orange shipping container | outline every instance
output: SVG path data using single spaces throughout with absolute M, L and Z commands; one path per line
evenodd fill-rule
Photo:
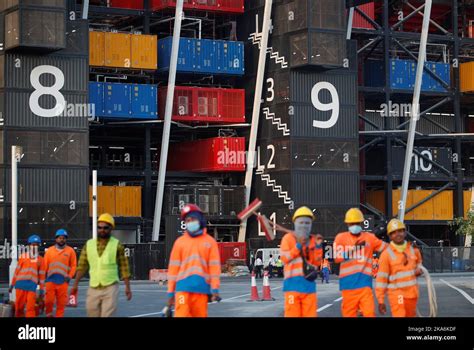
M 472 191 L 468 190 L 463 192 L 464 213 L 464 218 L 468 219 L 467 218 L 467 213 L 470 209 L 471 200 L 472 196 Z
M 89 38 L 90 42 L 89 47 L 89 64 L 92 66 L 105 66 L 105 33 L 103 32 L 89 31 Z
M 377 191 L 370 191 L 366 192 L 366 200 L 368 204 L 369 204 L 383 213 L 385 213 L 385 193 L 382 189 Z
M 108 213 L 114 216 L 116 215 L 116 192 L 114 186 L 98 186 L 97 191 L 97 201 L 98 215 L 104 213 Z M 92 188 L 90 185 L 89 190 L 89 204 L 90 202 L 89 209 L 90 207 L 89 215 L 92 216 Z
M 398 190 L 393 190 L 392 198 L 393 216 L 397 216 L 398 214 L 398 209 L 400 204 L 399 202 L 401 199 L 401 190 L 396 189 Z M 413 204 L 413 192 L 412 190 L 408 190 L 406 204 L 406 209 L 410 208 Z M 405 213 L 405 220 L 414 220 L 414 210 Z
M 110 67 L 131 68 L 131 34 L 115 33 L 105 33 L 105 66 Z
M 474 61 L 470 61 L 472 62 L 461 63 L 460 66 L 460 88 L 461 92 L 474 92 Z
M 142 217 L 142 212 L 141 208 L 142 202 L 141 191 L 141 187 L 137 186 L 119 186 L 115 187 L 116 195 L 116 216 L 127 217 Z
M 452 220 L 454 216 L 453 199 L 453 190 L 448 190 L 440 193 L 433 198 L 434 220 Z
M 433 199 L 430 199 L 413 210 L 413 214 L 414 220 L 433 220 L 434 216 Z M 412 205 L 413 205 L 421 201 L 430 195 L 434 191 L 430 190 L 412 190 L 413 201 Z
M 132 60 L 131 62 L 132 68 L 146 69 L 157 70 L 157 36 L 153 35 L 131 35 L 131 55 Z

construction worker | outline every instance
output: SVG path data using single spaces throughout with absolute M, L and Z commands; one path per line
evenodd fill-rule
M 28 249 L 20 255 L 16 269 L 9 290 L 10 294 L 16 288 L 15 313 L 15 317 L 25 317 L 25 305 L 26 307 L 26 318 L 37 317 L 36 305 L 39 300 L 39 304 L 43 304 L 44 288 L 44 280 L 45 276 L 44 269 L 44 260 L 39 254 L 39 247 L 41 243 L 41 239 L 38 235 L 34 234 L 28 238 Z M 36 294 L 39 286 L 39 295 Z
M 279 255 L 275 264 L 275 265 L 277 269 L 277 273 L 278 277 L 283 277 L 283 263 L 281 259 L 281 256 Z
M 379 268 L 379 259 L 376 254 L 374 254 L 372 268 L 372 275 L 374 279 L 375 277 L 376 279 Z
M 325 280 L 328 285 L 329 282 L 329 277 L 331 270 L 330 264 L 328 259 L 325 258 L 322 262 L 321 264 L 322 282 L 323 284 Z
M 379 239 L 372 233 L 362 231 L 362 225 L 364 217 L 361 211 L 357 208 L 352 208 L 347 211 L 344 220 L 348 227 L 348 231 L 340 233 L 336 236 L 334 243 L 334 253 L 335 263 L 340 263 L 339 279 L 340 289 L 342 292 L 342 317 L 356 317 L 359 309 L 364 317 L 375 317 L 375 305 L 372 290 L 372 259 L 374 252 L 381 252 L 387 247 L 386 243 Z
M 168 307 L 175 305 L 175 317 L 207 317 L 208 301 L 211 294 L 211 301 L 220 301 L 219 293 L 221 266 L 218 246 L 213 237 L 207 234 L 206 221 L 202 211 L 196 204 L 186 204 L 181 211 L 181 220 L 185 221 L 186 229 L 183 235 L 175 241 L 171 253 L 168 271 Z
M 132 299 L 132 293 L 130 287 L 130 275 L 128 259 L 125 254 L 125 248 L 117 239 L 111 236 L 112 230 L 115 229 L 115 220 L 110 214 L 104 213 L 98 219 L 98 225 L 97 227 L 98 239 L 89 239 L 82 250 L 79 260 L 77 271 L 76 279 L 70 293 L 72 295 L 76 294 L 79 282 L 89 270 L 90 280 L 86 303 L 87 317 L 112 317 L 115 313 L 117 308 L 119 289 L 119 272 L 125 284 L 125 294 L 128 301 Z
M 68 289 L 69 281 L 75 276 L 77 261 L 75 250 L 66 244 L 68 235 L 67 230 L 61 229 L 55 233 L 55 245 L 51 247 L 46 251 L 44 259 L 45 266 L 46 282 L 45 308 L 47 317 L 63 317 L 68 298 Z M 53 309 L 56 301 L 56 314 L 53 316 Z
M 317 317 L 317 302 L 316 285 L 315 281 L 318 273 L 316 268 L 311 273 L 305 268 L 308 266 L 319 267 L 321 263 L 323 253 L 321 244 L 317 244 L 316 237 L 311 234 L 312 223 L 315 217 L 310 208 L 302 207 L 295 211 L 293 217 L 294 227 L 294 231 L 286 234 L 282 239 L 280 249 L 281 256 L 284 266 L 284 279 L 283 290 L 285 294 L 285 306 L 284 317 Z
M 391 241 L 389 246 L 381 255 L 379 261 L 379 269 L 376 280 L 376 295 L 379 305 L 379 312 L 384 315 L 387 311 L 385 303 L 385 295 L 388 294 L 388 299 L 393 317 L 416 317 L 416 307 L 419 293 L 417 281 L 417 277 L 423 273 L 420 268 L 422 261 L 420 251 L 410 243 L 406 241 L 406 227 L 399 219 L 392 219 L 387 226 L 387 233 Z

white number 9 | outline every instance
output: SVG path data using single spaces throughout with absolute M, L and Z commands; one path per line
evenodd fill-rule
M 340 108 L 339 99 L 338 93 L 335 87 L 331 83 L 327 82 L 320 82 L 315 84 L 311 92 L 311 99 L 313 104 L 316 109 L 323 111 L 328 111 L 332 110 L 332 113 L 330 119 L 326 121 L 313 121 L 313 127 L 318 128 L 327 129 L 333 127 L 337 123 L 339 116 L 339 112 Z M 319 99 L 319 92 L 324 89 L 327 90 L 331 93 L 332 102 L 326 104 L 322 103 Z

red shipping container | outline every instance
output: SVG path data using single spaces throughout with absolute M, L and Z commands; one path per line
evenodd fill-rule
M 144 9 L 143 0 L 110 0 L 110 7 L 118 8 L 137 9 Z
M 188 141 L 170 145 L 170 149 L 168 163 L 167 167 L 169 171 L 213 172 L 241 172 L 245 171 L 246 158 L 245 155 L 245 137 L 217 137 L 213 138 L 193 141 Z
M 245 123 L 245 90 L 239 89 L 206 88 L 194 87 L 176 87 L 175 90 L 172 117 L 173 121 L 194 122 L 219 123 Z M 165 113 L 167 89 L 166 87 L 159 90 L 159 115 L 163 117 Z
M 225 265 L 227 261 L 231 259 L 247 261 L 247 254 L 246 243 L 234 242 L 219 242 L 218 245 L 220 255 L 221 265 Z
M 373 25 L 366 19 L 360 14 L 356 11 L 354 11 L 353 22 L 352 28 L 369 29 L 375 29 Z M 362 11 L 369 17 L 373 20 L 375 20 L 375 5 L 372 1 L 372 3 L 368 3 L 360 6 L 357 7 Z
M 232 13 L 244 13 L 244 0 L 184 0 L 184 9 L 193 9 L 207 11 L 214 11 Z M 176 6 L 176 0 L 151 0 L 151 8 L 154 10 L 161 10 L 167 8 L 172 8 Z

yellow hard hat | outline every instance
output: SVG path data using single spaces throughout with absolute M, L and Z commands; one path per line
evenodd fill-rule
M 307 207 L 303 206 L 303 207 L 298 208 L 295 212 L 292 219 L 293 223 L 298 217 L 310 217 L 313 221 L 315 218 L 315 217 L 312 211 L 312 210 Z
M 403 229 L 407 229 L 406 228 L 405 224 L 398 219 L 394 218 L 388 223 L 387 228 L 387 233 L 389 236 L 392 232 Z
M 344 223 L 349 224 L 360 223 L 364 221 L 364 217 L 363 214 L 360 209 L 356 208 L 351 208 L 346 212 L 345 219 Z
M 115 226 L 115 221 L 112 215 L 111 215 L 107 213 L 103 213 L 105 214 L 101 214 L 98 219 L 98 222 L 103 222 L 107 223 L 111 225 L 114 230 Z

